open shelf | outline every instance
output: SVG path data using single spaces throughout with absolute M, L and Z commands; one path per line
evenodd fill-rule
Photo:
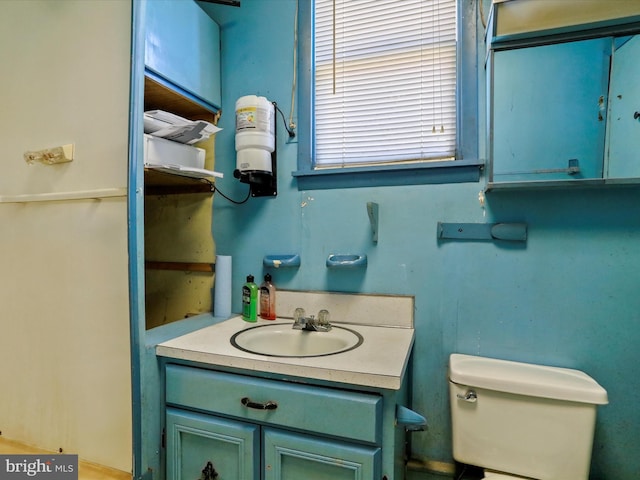
M 145 75 L 145 87 L 144 110 L 164 110 L 192 120 L 204 120 L 216 125 L 220 116 L 221 112 L 214 112 L 206 108 L 174 90 L 170 89 Z
M 193 193 L 211 193 L 214 189 L 213 181 L 183 176 L 149 169 L 145 169 L 145 194 L 150 195 L 163 195 Z

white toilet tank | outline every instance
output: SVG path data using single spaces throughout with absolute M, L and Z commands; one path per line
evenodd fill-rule
M 459 462 L 510 474 L 541 480 L 588 480 L 597 406 L 608 403 L 607 393 L 594 379 L 577 370 L 536 365 L 452 353 L 450 357 L 449 376 L 454 459 Z

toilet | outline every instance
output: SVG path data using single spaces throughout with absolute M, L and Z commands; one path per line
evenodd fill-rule
M 592 378 L 581 371 L 452 353 L 450 357 L 449 377 L 453 446 L 453 457 L 459 463 L 484 468 L 484 479 L 588 480 L 597 406 L 608 403 L 607 392 Z

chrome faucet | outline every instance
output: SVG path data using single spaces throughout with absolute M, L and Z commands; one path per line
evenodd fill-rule
M 297 308 L 294 312 L 294 320 L 293 329 L 321 332 L 328 332 L 332 327 L 329 321 L 330 317 L 329 311 L 325 309 L 320 310 L 318 313 L 317 318 L 312 315 L 307 317 L 304 308 Z

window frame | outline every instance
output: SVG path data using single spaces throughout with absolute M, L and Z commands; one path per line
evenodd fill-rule
M 291 173 L 297 180 L 299 190 L 330 188 L 344 188 L 368 186 L 379 186 L 478 182 L 480 178 L 480 170 L 484 163 L 479 158 L 478 76 L 477 43 L 477 9 L 476 0 L 457 0 L 458 29 L 456 98 L 457 104 L 457 135 L 456 160 L 403 163 L 396 165 L 362 166 L 314 169 L 313 156 L 314 121 L 313 116 L 314 71 L 313 40 L 313 1 L 299 1 L 298 18 L 298 123 L 297 127 L 298 147 L 298 170 Z

